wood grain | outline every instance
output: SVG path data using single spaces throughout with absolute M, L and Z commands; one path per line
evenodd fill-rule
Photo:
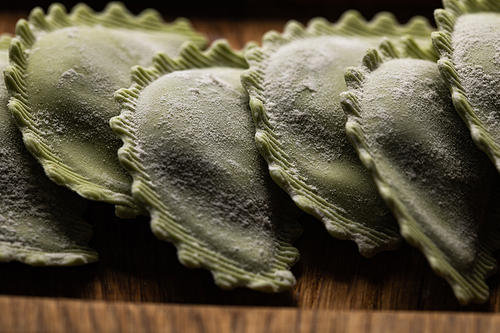
M 306 215 L 301 218 L 306 233 L 295 243 L 301 254 L 301 260 L 292 268 L 299 281 L 292 291 L 276 295 L 241 289 L 226 291 L 218 289 L 214 284 L 210 273 L 204 270 L 190 270 L 179 264 L 174 246 L 158 241 L 149 230 L 148 219 L 120 220 L 115 217 L 113 206 L 91 201 L 84 218 L 94 225 L 95 236 L 89 244 L 101 254 L 99 263 L 81 267 L 37 268 L 16 263 L 2 264 L 0 270 L 0 294 L 18 296 L 64 297 L 85 300 L 200 304 L 196 307 L 181 306 L 93 303 L 50 300 L 38 300 L 31 302 L 30 298 L 0 297 L 0 331 L 36 331 L 39 324 L 49 331 L 61 332 L 80 315 L 85 319 L 77 320 L 86 326 L 75 328 L 75 332 L 102 331 L 134 331 L 133 327 L 141 327 L 146 332 L 170 323 L 167 332 L 187 332 L 186 328 L 197 327 L 204 332 L 226 332 L 218 328 L 241 332 L 258 332 L 265 324 L 267 328 L 285 327 L 299 331 L 321 331 L 334 328 L 341 332 L 382 332 L 381 327 L 402 328 L 404 332 L 427 332 L 436 327 L 455 327 L 454 332 L 465 332 L 467 327 L 482 327 L 487 332 L 500 331 L 498 316 L 454 314 L 391 312 L 341 312 L 348 310 L 424 310 L 496 312 L 500 311 L 499 279 L 498 274 L 488 280 L 492 296 L 487 304 L 462 307 L 456 301 L 447 283 L 432 272 L 425 259 L 418 251 L 405 244 L 399 251 L 382 253 L 369 260 L 360 256 L 354 243 L 332 239 L 316 219 Z M 226 37 L 234 48 L 241 48 L 249 41 L 260 41 L 264 33 L 271 29 L 282 31 L 285 20 L 225 20 L 197 19 L 192 22 L 196 29 L 205 33 L 211 40 Z M 15 21 L 27 13 L 0 13 L 0 32 L 14 32 Z M 213 307 L 202 305 L 272 306 L 268 309 Z
M 89 302 L 55 299 L 29 299 L 0 297 L 0 332 L 22 332 L 26 333 L 45 332 L 59 333 L 68 332 L 125 332 L 188 332 L 221 333 L 297 332 L 376 333 L 398 332 L 413 333 L 468 333 L 472 332 L 495 333 L 500 331 L 500 315 L 466 314 L 426 312 L 407 312 L 333 311 L 274 308 L 162 305 L 140 304 L 117 302 Z M 24 320 L 17 320 L 21 315 Z
M 113 207 L 100 203 L 90 203 L 85 218 L 94 224 L 95 235 L 89 244 L 99 252 L 101 257 L 98 263 L 80 267 L 60 267 L 42 268 L 13 263 L 1 265 L 0 294 L 11 295 L 60 297 L 115 301 L 156 302 L 195 304 L 274 306 L 291 306 L 306 309 L 327 309 L 346 310 L 350 309 L 391 310 L 456 310 L 498 312 L 498 275 L 488 281 L 492 289 L 492 296 L 488 304 L 462 307 L 457 303 L 447 283 L 436 276 L 429 268 L 425 258 L 416 250 L 405 244 L 399 251 L 382 253 L 371 259 L 361 258 L 354 243 L 334 239 L 327 234 L 319 222 L 308 216 L 304 216 L 301 221 L 305 227 L 305 234 L 295 243 L 303 258 L 291 269 L 298 279 L 298 284 L 291 292 L 279 294 L 267 294 L 244 289 L 229 291 L 220 290 L 214 284 L 210 273 L 202 269 L 193 270 L 183 267 L 177 260 L 175 248 L 170 244 L 156 240 L 150 231 L 147 219 L 121 220 L 114 217 Z

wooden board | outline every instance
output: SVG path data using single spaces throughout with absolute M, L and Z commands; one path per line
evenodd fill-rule
M 219 290 L 214 284 L 210 273 L 204 270 L 190 270 L 179 264 L 174 246 L 158 241 L 149 230 L 148 219 L 120 220 L 114 216 L 114 208 L 107 204 L 91 202 L 84 218 L 94 225 L 94 237 L 89 244 L 101 254 L 99 263 L 81 267 L 57 268 L 37 268 L 16 263 L 2 264 L 0 270 L 0 294 L 7 296 L 0 297 L 0 331 L 44 331 L 65 332 L 72 324 L 77 332 L 109 331 L 130 332 L 142 328 L 145 332 L 167 327 L 166 332 L 187 332 L 189 327 L 201 332 L 260 332 L 262 327 L 279 331 L 322 331 L 335 328 L 340 332 L 387 332 L 391 331 L 412 332 L 426 332 L 433 328 L 443 328 L 433 332 L 445 332 L 447 327 L 457 328 L 449 332 L 468 332 L 467 327 L 486 328 L 485 332 L 500 331 L 498 316 L 464 313 L 469 312 L 498 312 L 500 308 L 499 279 L 497 274 L 488 280 L 491 291 L 490 301 L 483 305 L 460 306 L 454 297 L 448 284 L 431 271 L 425 259 L 417 250 L 405 245 L 398 251 L 382 253 L 369 260 L 360 256 L 354 243 L 334 239 L 327 234 L 320 222 L 305 214 L 301 220 L 306 232 L 295 244 L 301 253 L 301 259 L 292 269 L 299 282 L 292 291 L 276 295 L 241 289 L 230 291 Z M 282 30 L 285 20 L 221 20 L 195 19 L 192 25 L 211 39 L 226 37 L 233 47 L 240 48 L 249 40 L 259 41 L 264 33 L 271 29 Z M 0 13 L 0 32 L 14 32 L 15 21 L 26 13 Z M 399 312 L 403 310 L 461 311 L 454 314 L 438 312 Z M 34 296 L 53 298 L 61 297 L 79 299 L 75 301 L 52 299 L 35 299 Z M 142 302 L 168 303 L 177 305 L 138 304 Z M 382 312 L 373 310 L 400 310 L 395 312 Z M 243 308 L 239 306 L 255 306 L 260 308 Z M 109 301 L 131 302 L 114 304 Z
M 60 333 L 73 332 L 119 332 L 123 333 L 150 332 L 183 332 L 223 333 L 300 332 L 318 333 L 325 332 L 348 333 L 386 333 L 390 332 L 419 333 L 468 333 L 472 332 L 495 333 L 500 332 L 500 315 L 445 313 L 431 312 L 345 311 L 311 310 L 261 307 L 225 307 L 207 306 L 161 305 L 115 302 L 88 302 L 67 300 L 11 298 L 0 297 L 0 332 L 21 332 L 25 333 L 44 332 Z

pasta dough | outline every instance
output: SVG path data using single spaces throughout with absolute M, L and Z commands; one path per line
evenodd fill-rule
M 260 290 L 277 292 L 291 288 L 296 280 L 288 269 L 298 258 L 298 251 L 290 244 L 302 231 L 295 219 L 300 212 L 289 198 L 269 177 L 265 162 L 258 152 L 253 139 L 254 127 L 248 104 L 248 96 L 240 82 L 241 72 L 248 64 L 224 42 L 218 42 L 204 54 L 194 47 L 188 45 L 189 55 L 173 60 L 165 55 L 156 56 L 151 70 L 136 66 L 133 71 L 134 86 L 118 91 L 116 97 L 122 108 L 121 115 L 111 120 L 112 129 L 125 141 L 119 152 L 120 161 L 134 178 L 133 196 L 150 211 L 152 230 L 158 238 L 172 242 L 177 246 L 180 262 L 191 267 L 204 267 L 212 271 L 216 284 L 223 288 L 242 286 Z
M 86 206 L 85 200 L 68 190 L 53 183 L 45 176 L 41 167 L 25 148 L 21 136 L 7 107 L 8 95 L 3 78 L 3 74 L 0 74 L 0 127 L 1 131 L 0 142 L 0 262 L 17 261 L 36 266 L 79 265 L 93 262 L 98 260 L 98 254 L 86 244 L 92 233 L 92 227 L 80 217 Z M 8 63 L 8 50 L 10 42 L 10 37 L 1 37 L 0 42 L 0 68 L 3 69 Z
M 439 9 L 434 12 L 440 31 L 433 34 L 433 40 L 436 50 L 440 53 L 439 68 L 451 91 L 455 108 L 469 128 L 473 139 L 479 148 L 485 151 L 500 172 L 500 111 L 499 76 L 500 64 L 498 60 L 500 56 L 500 11 L 498 1 L 488 0 L 484 1 L 467 0 L 463 1 L 450 1 L 445 3 L 445 9 Z
M 424 59 L 400 58 L 393 45 L 387 42 L 381 46 L 385 61 L 378 50 L 368 50 L 360 67 L 346 69 L 346 81 L 350 92 L 343 94 L 342 104 L 348 116 L 346 132 L 356 148 L 363 163 L 371 172 L 382 196 L 397 218 L 404 238 L 423 252 L 434 271 L 449 282 L 461 303 L 484 302 L 488 296 L 488 288 L 483 279 L 496 271 L 497 264 L 490 252 L 499 248 L 500 237 L 497 230 L 498 224 L 499 176 L 487 158 L 474 144 L 465 125 L 455 112 L 446 84 L 440 75 L 435 62 Z
M 358 64 L 367 49 L 378 44 L 384 35 L 397 40 L 408 34 L 416 36 L 419 42 L 429 47 L 430 27 L 426 21 L 416 18 L 406 26 L 399 26 L 388 13 L 379 14 L 372 23 L 365 22 L 357 12 L 348 12 L 337 24 L 332 25 L 321 19 L 312 20 L 306 30 L 295 21 L 288 24 L 282 36 L 272 31 L 264 36 L 262 48 L 253 47 L 244 54 L 251 67 L 243 76 L 242 81 L 250 96 L 250 103 L 257 129 L 255 138 L 260 151 L 267 161 L 271 175 L 276 182 L 289 193 L 300 208 L 320 219 L 333 237 L 355 241 L 362 255 L 369 257 L 383 250 L 392 250 L 398 248 L 401 242 L 396 222 L 378 194 L 376 187 L 360 162 L 345 134 L 345 116 L 340 106 L 339 94 L 346 90 L 343 76 L 345 67 Z M 405 50 L 414 49 L 415 42 L 402 44 Z M 429 50 L 424 53 L 433 53 Z
M 130 68 L 135 65 L 148 66 L 155 52 L 164 51 L 173 56 L 177 55 L 183 42 L 191 40 L 203 46 L 204 39 L 192 31 L 186 22 L 181 20 L 169 25 L 163 23 L 155 11 L 147 11 L 137 17 L 130 15 L 123 6 L 113 2 L 101 13 L 94 13 L 87 7 L 81 4 L 75 7 L 71 14 L 66 14 L 64 7 L 57 4 L 52 5 L 46 17 L 39 8 L 32 11 L 29 22 L 22 20 L 18 23 L 10 54 L 11 64 L 6 70 L 7 86 L 13 97 L 9 105 L 23 134 L 24 140 L 29 150 L 43 166 L 50 179 L 75 191 L 87 199 L 103 201 L 115 204 L 117 215 L 121 217 L 136 216 L 139 210 L 130 193 L 131 178 L 119 164 L 116 154 L 121 142 L 108 127 L 109 119 L 120 113 L 112 95 L 116 90 L 130 85 Z

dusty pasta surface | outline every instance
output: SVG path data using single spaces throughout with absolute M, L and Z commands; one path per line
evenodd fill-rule
M 496 271 L 497 264 L 490 252 L 499 248 L 498 218 L 499 180 L 498 174 L 485 155 L 474 145 L 466 126 L 455 112 L 448 89 L 438 70 L 436 63 L 427 59 L 399 58 L 391 43 L 386 42 L 379 50 L 373 49 L 367 52 L 360 67 L 347 69 L 345 77 L 350 92 L 343 94 L 343 106 L 348 116 L 346 130 L 362 161 L 372 174 L 382 196 L 397 218 L 404 238 L 423 252 L 435 272 L 446 279 L 452 287 L 458 300 L 463 303 L 486 301 L 489 290 L 483 279 Z
M 165 55 L 156 56 L 151 69 L 139 67 L 134 68 L 134 86 L 118 91 L 116 97 L 122 108 L 121 115 L 112 119 L 112 127 L 125 143 L 119 153 L 120 160 L 133 177 L 133 195 L 150 212 L 152 230 L 158 238 L 176 244 L 180 261 L 189 267 L 203 267 L 211 270 L 216 283 L 223 288 L 242 286 L 260 290 L 277 292 L 291 288 L 296 281 L 289 268 L 298 258 L 298 251 L 290 244 L 300 233 L 301 227 L 295 220 L 300 212 L 289 198 L 270 178 L 265 162 L 258 152 L 253 139 L 254 128 L 248 104 L 248 96 L 240 82 L 241 71 L 247 67 L 244 59 L 220 41 L 204 53 L 188 45 L 191 57 L 181 57 L 174 60 Z
M 150 65 L 151 57 L 158 51 L 166 52 L 174 56 L 178 54 L 182 43 L 191 40 L 203 46 L 204 39 L 193 31 L 186 21 L 181 20 L 171 24 L 164 23 L 155 11 L 147 11 L 135 18 L 120 4 L 112 3 L 101 13 L 95 13 L 83 4 L 76 6 L 69 15 L 61 5 L 55 4 L 50 7 L 47 16 L 39 9 L 33 9 L 29 21 L 19 20 L 10 53 L 10 66 L 6 69 L 7 87 L 13 97 L 8 106 L 15 116 L 29 150 L 43 166 L 47 175 L 54 181 L 75 191 L 87 199 L 105 201 L 116 205 L 117 216 L 130 217 L 138 214 L 139 210 L 130 193 L 131 177 L 120 167 L 116 153 L 121 143 L 109 127 L 109 119 L 120 113 L 112 95 L 117 89 L 130 85 L 130 68 L 135 65 Z

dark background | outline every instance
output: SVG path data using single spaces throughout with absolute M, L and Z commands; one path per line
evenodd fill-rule
M 442 6 L 440 0 L 421 0 L 417 1 L 387 0 L 343 0 L 339 1 L 331 0 L 248 0 L 235 1 L 227 0 L 181 0 L 171 1 L 143 0 L 123 1 L 130 10 L 136 14 L 147 8 L 156 8 L 167 19 L 183 16 L 190 18 L 207 18 L 242 19 L 246 18 L 251 19 L 294 19 L 305 21 L 316 16 L 321 16 L 333 21 L 337 20 L 342 13 L 349 9 L 357 9 L 368 19 L 378 12 L 383 11 L 394 12 L 401 23 L 408 21 L 413 15 L 422 15 L 433 21 L 432 17 L 434 9 Z M 0 0 L 0 10 L 29 12 L 34 6 L 41 6 L 45 11 L 53 1 L 47 0 Z M 86 0 L 85 2 L 95 10 L 100 11 L 105 7 L 106 1 Z M 61 2 L 69 9 L 80 1 L 67 0 Z

